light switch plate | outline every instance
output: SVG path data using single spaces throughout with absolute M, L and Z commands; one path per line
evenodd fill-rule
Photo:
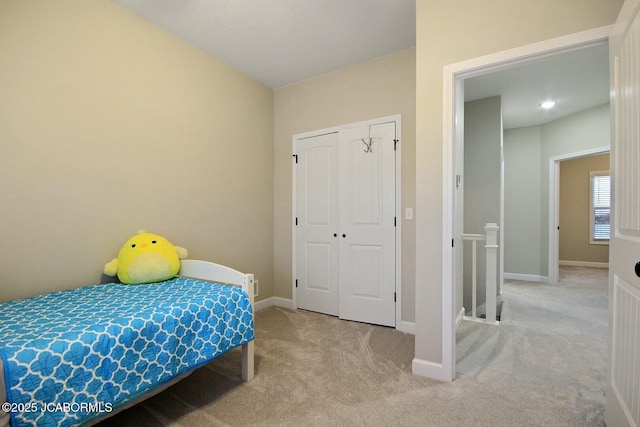
M 406 207 L 405 218 L 407 220 L 413 220 L 413 208 L 408 207 L 407 209 Z

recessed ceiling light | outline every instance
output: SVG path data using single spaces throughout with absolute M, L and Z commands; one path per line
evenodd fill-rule
M 553 108 L 556 104 L 556 102 L 554 101 L 548 100 L 550 101 L 546 101 L 540 104 L 540 107 L 544 109 L 548 109 Z

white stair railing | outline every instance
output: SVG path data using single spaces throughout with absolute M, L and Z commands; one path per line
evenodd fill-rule
M 472 304 L 471 318 L 477 318 L 477 242 L 486 240 L 486 236 L 482 234 L 462 234 L 463 241 L 471 241 L 472 247 Z M 465 316 L 466 319 L 470 316 Z
M 472 241 L 472 299 L 471 316 L 464 316 L 465 320 L 471 320 L 491 324 L 500 324 L 496 319 L 497 301 L 497 267 L 498 247 L 497 235 L 499 228 L 496 223 L 488 223 L 484 228 L 486 234 L 462 234 L 462 241 Z M 482 319 L 477 316 L 477 241 L 485 241 L 486 265 L 485 287 L 486 293 L 485 298 L 486 318 Z

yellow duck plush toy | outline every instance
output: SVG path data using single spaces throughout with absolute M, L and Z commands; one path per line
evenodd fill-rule
M 121 248 L 116 258 L 104 265 L 103 271 L 106 276 L 117 276 L 122 283 L 129 284 L 141 284 L 157 282 L 172 279 L 180 270 L 180 259 L 185 259 L 188 253 L 186 249 L 178 246 L 174 246 L 170 241 L 163 237 L 149 232 L 139 231 L 136 235 L 130 238 Z

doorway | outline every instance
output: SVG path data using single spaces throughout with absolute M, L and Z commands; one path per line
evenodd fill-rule
M 459 260 L 451 249 L 451 240 L 446 236 L 460 237 L 461 230 L 455 230 L 456 219 L 456 176 L 463 172 L 458 169 L 455 161 L 456 155 L 460 148 L 458 144 L 460 134 L 463 130 L 459 120 L 463 115 L 464 106 L 460 103 L 461 97 L 459 91 L 464 91 L 464 80 L 472 77 L 510 68 L 520 64 L 538 61 L 542 59 L 598 45 L 607 42 L 609 34 L 609 27 L 604 27 L 510 50 L 445 67 L 444 78 L 445 95 L 444 100 L 444 142 L 443 175 L 444 185 L 443 198 L 445 213 L 443 217 L 443 280 L 442 365 L 437 372 L 430 369 L 427 375 L 450 381 L 455 378 L 455 337 L 456 301 L 456 273 Z
M 560 211 L 560 168 L 561 162 L 597 155 L 609 153 L 610 149 L 607 145 L 606 147 L 591 149 L 559 156 L 555 156 L 550 159 L 550 174 L 549 221 L 549 277 L 548 282 L 553 284 L 558 283 L 560 279 L 559 268 L 561 258 L 560 255 L 560 226 L 561 222 Z

